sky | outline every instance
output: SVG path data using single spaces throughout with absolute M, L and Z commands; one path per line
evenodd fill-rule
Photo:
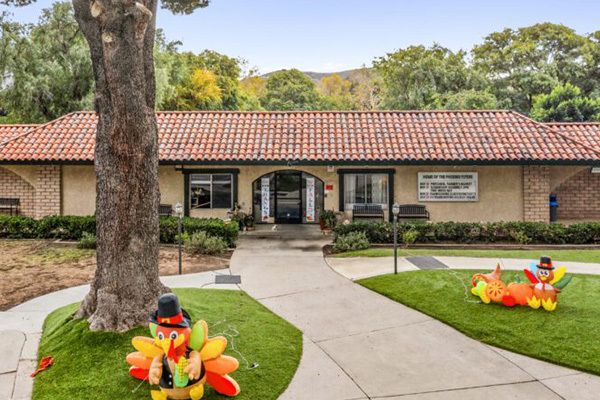
M 453 50 L 470 49 L 489 33 L 509 27 L 516 28 L 543 22 L 562 23 L 582 34 L 600 30 L 600 0 L 338 0 L 211 0 L 210 6 L 187 16 L 173 15 L 168 10 L 160 10 L 156 24 L 164 30 L 168 39 L 183 41 L 182 50 L 198 52 L 208 48 L 230 56 L 246 58 L 250 67 L 256 66 L 263 73 L 285 68 L 297 68 L 304 71 L 331 72 L 357 68 L 363 65 L 369 66 L 375 58 L 411 45 L 438 43 Z M 48 7 L 52 1 L 38 0 L 37 4 L 12 10 L 14 19 L 24 22 L 33 22 L 38 19 L 41 9 Z

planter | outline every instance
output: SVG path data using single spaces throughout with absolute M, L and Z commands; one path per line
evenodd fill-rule
M 323 232 L 326 228 L 327 230 L 327 224 L 325 220 L 322 220 L 319 222 L 320 228 Z

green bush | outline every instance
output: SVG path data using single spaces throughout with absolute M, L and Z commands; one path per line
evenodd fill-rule
M 344 235 L 337 236 L 333 247 L 334 251 L 339 252 L 343 252 L 361 250 L 365 249 L 369 247 L 369 242 L 367 236 L 364 232 L 351 232 Z
M 185 242 L 185 251 L 190 254 L 222 255 L 227 249 L 227 244 L 222 238 L 208 235 L 205 231 L 201 231 L 189 235 Z
M 419 236 L 419 232 L 411 229 L 407 231 L 402 234 L 402 243 L 407 246 L 415 243 L 417 240 Z
M 222 219 L 214 218 L 193 218 L 187 217 L 182 219 L 182 229 L 184 234 L 192 235 L 197 232 L 206 232 L 208 235 L 222 238 L 226 243 L 228 247 L 235 247 L 239 232 L 239 228 L 236 222 L 226 223 Z M 164 243 L 175 243 L 177 236 L 177 217 L 160 218 L 160 241 Z
M 502 242 L 526 244 L 589 244 L 600 243 L 600 222 L 592 222 L 580 223 L 567 226 L 560 224 L 537 222 L 509 222 L 473 223 L 441 222 L 437 223 L 415 222 L 399 223 L 399 237 L 403 238 L 405 232 L 414 231 L 418 233 L 416 243 L 425 243 L 449 242 L 458 243 L 485 243 Z M 353 232 L 364 232 L 370 243 L 393 244 L 393 224 L 389 222 L 359 221 L 344 225 L 339 225 L 334 230 L 337 237 Z
M 83 232 L 82 236 L 77 242 L 77 248 L 82 249 L 96 249 L 97 245 L 97 238 L 95 234 L 87 232 Z
M 19 239 L 51 239 L 78 240 L 83 237 L 84 232 L 96 232 L 96 220 L 94 216 L 52 216 L 37 220 L 31 217 L 0 215 L 0 237 Z M 189 234 L 202 231 L 212 236 L 222 238 L 228 247 L 234 247 L 238 237 L 238 225 L 234 223 L 226 223 L 219 219 L 183 218 L 182 224 L 183 232 Z M 177 234 L 177 217 L 160 218 L 160 241 L 164 243 L 175 243 Z

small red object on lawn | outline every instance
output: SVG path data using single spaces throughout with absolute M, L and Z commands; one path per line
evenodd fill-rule
M 54 362 L 54 358 L 52 357 L 43 357 L 40 361 L 40 363 L 38 368 L 35 372 L 30 375 L 33 379 L 38 373 L 46 369 L 51 366 Z

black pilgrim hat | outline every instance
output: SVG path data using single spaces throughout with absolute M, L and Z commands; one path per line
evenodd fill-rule
M 191 325 L 191 319 L 188 313 L 181 308 L 178 297 L 172 293 L 168 293 L 161 296 L 158 301 L 158 308 L 150 317 L 150 322 L 164 327 L 177 328 L 189 328 Z
M 554 268 L 551 257 L 547 256 L 542 256 L 540 259 L 539 263 L 537 266 L 538 268 L 548 270 L 553 270 Z

